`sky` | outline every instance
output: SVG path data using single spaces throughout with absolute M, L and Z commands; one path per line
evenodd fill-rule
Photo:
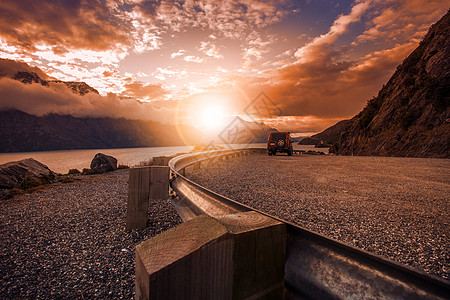
M 50 90 L 46 87 L 30 85 L 26 87 L 7 78 L 0 79 L 0 108 L 16 108 L 38 115 L 51 112 L 71 114 L 77 116 L 111 116 L 182 123 L 204 127 L 222 127 L 231 116 L 238 116 L 303 135 L 319 132 L 341 120 L 350 118 L 359 112 L 387 81 L 397 67 L 418 45 L 431 25 L 441 18 L 449 9 L 448 1 L 403 0 L 376 0 L 338 1 L 324 0 L 288 1 L 226 0 L 222 1 L 72 0 L 5 0 L 0 2 L 0 57 L 28 64 L 27 68 L 40 70 L 51 78 L 68 81 L 84 81 L 99 91 L 100 95 L 76 96 L 59 87 Z

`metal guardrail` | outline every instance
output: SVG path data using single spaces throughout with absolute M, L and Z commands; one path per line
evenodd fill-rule
M 286 221 L 257 210 L 220 195 L 184 177 L 184 168 L 229 155 L 235 155 L 248 154 L 254 152 L 262 152 L 266 153 L 266 149 L 241 149 L 237 150 L 218 150 L 178 156 L 169 161 L 169 166 L 173 174 L 170 185 L 177 195 L 173 202 L 178 212 L 184 221 L 202 214 L 206 214 L 215 217 L 241 212 L 254 211 L 282 222 L 287 225 L 287 235 L 285 276 L 286 298 L 291 299 L 401 299 L 450 299 L 450 281 L 445 280 L 408 267 L 305 229 Z

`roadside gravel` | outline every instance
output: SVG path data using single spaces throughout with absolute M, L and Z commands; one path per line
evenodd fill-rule
M 443 159 L 372 157 L 316 156 L 303 155 L 297 156 L 281 156 L 251 155 L 215 163 L 202 170 L 188 170 L 187 175 L 195 181 L 225 196 L 299 225 L 313 231 L 446 279 L 450 279 L 450 161 Z
M 134 246 L 182 222 L 169 200 L 150 203 L 148 228 L 125 233 L 125 226 L 128 180 L 128 170 L 120 170 L 102 175 L 77 176 L 83 180 L 70 183 L 54 185 L 43 191 L 19 196 L 0 202 L 0 299 L 81 299 L 85 298 L 108 299 L 132 299 L 134 294 Z

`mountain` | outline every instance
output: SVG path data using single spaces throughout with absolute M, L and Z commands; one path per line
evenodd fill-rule
M 184 126 L 179 126 L 179 131 L 172 125 L 166 125 L 153 121 L 131 120 L 120 118 L 79 118 L 68 115 L 62 115 L 52 114 L 40 117 L 31 115 L 17 110 L 0 111 L 0 152 L 46 151 L 51 150 L 86 149 L 119 148 L 155 146 L 174 146 L 178 145 L 205 143 L 206 141 L 195 129 Z M 177 132 L 182 132 L 182 139 Z
M 16 110 L 0 111 L 0 152 L 16 152 L 85 149 L 129 148 L 134 147 L 165 146 L 173 146 L 189 144 L 208 144 L 210 140 L 193 127 L 162 124 L 154 121 L 134 120 L 107 117 L 103 118 L 75 117 L 68 115 L 51 114 L 40 117 Z M 231 123 L 221 134 L 222 139 L 217 142 L 230 144 L 266 142 L 269 133 L 276 130 L 265 125 L 251 122 L 240 119 Z
M 431 27 L 429 31 L 420 44 L 403 62 L 397 69 L 386 85 L 382 87 L 377 96 L 370 100 L 362 111 L 350 120 L 343 130 L 338 141 L 331 150 L 338 154 L 347 155 L 368 155 L 449 158 L 450 116 L 450 11 Z
M 241 144 L 262 143 L 266 143 L 270 133 L 278 130 L 262 123 L 254 122 L 250 122 L 245 120 L 240 117 L 236 116 L 230 120 L 225 128 L 218 136 L 217 142 L 227 144 Z
M 350 122 L 350 120 L 343 120 L 317 134 L 311 136 L 303 139 L 298 143 L 301 145 L 314 145 L 318 146 L 323 145 L 328 145 L 330 146 L 338 142 L 342 131 L 343 131 Z
M 72 90 L 72 92 L 78 94 L 82 96 L 90 92 L 98 94 L 100 93 L 95 89 L 84 82 L 64 81 L 57 80 L 53 80 L 49 82 L 52 83 L 56 83 L 56 84 L 60 83 L 65 84 L 68 88 Z
M 84 82 L 76 82 L 70 81 L 70 82 L 58 80 L 46 80 L 41 78 L 36 72 L 26 71 L 19 71 L 12 76 L 10 76 L 14 79 L 26 84 L 38 83 L 44 86 L 49 86 L 52 84 L 63 84 L 67 87 L 72 90 L 73 93 L 78 94 L 82 96 L 90 92 L 94 93 L 99 94 L 99 92 Z
M 164 124 L 154 121 L 118 118 L 113 115 L 109 117 L 77 117 L 52 113 L 41 116 L 37 116 L 15 109 L 4 109 L 0 114 L 0 152 L 40 151 L 78 149 L 119 148 L 155 146 L 172 146 L 190 144 L 208 144 L 212 137 L 207 137 L 196 129 L 188 126 Z M 51 90 L 61 90 L 59 85 L 64 85 L 71 90 L 66 92 L 84 96 L 89 93 L 99 94 L 97 90 L 83 82 L 69 82 L 51 79 L 39 69 L 31 67 L 26 64 L 0 58 L 0 77 L 6 77 L 19 81 L 26 87 L 32 84 L 39 84 Z M 218 142 L 222 144 L 249 143 L 266 142 L 270 132 L 277 130 L 265 125 L 254 122 L 248 122 L 236 117 L 222 132 Z

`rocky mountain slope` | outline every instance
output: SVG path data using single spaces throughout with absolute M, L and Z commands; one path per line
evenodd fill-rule
M 41 78 L 37 73 L 28 71 L 19 71 L 11 77 L 12 78 L 26 84 L 38 83 L 44 86 L 50 86 L 50 84 L 63 84 L 70 89 L 75 93 L 82 96 L 90 92 L 94 93 L 99 94 L 99 92 L 84 82 L 80 82 L 55 80 L 46 80 Z
M 335 153 L 345 155 L 369 155 L 449 158 L 450 117 L 450 11 L 443 18 L 433 25 L 421 43 L 401 64 L 387 83 L 359 114 L 352 118 L 341 134 L 339 141 L 331 148 Z
M 341 133 L 344 129 L 350 122 L 350 120 L 343 120 L 328 128 L 321 132 L 306 138 L 302 139 L 299 143 L 301 145 L 314 145 L 318 146 L 325 145 L 332 145 L 339 141 Z

